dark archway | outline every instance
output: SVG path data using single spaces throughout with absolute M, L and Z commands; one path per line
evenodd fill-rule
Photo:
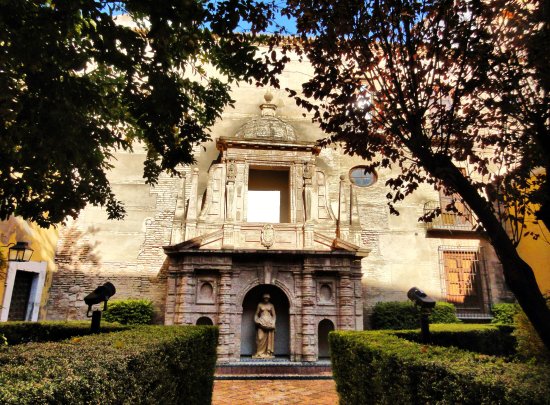
M 254 321 L 254 315 L 258 304 L 261 300 L 264 293 L 269 293 L 276 312 L 275 351 L 275 356 L 280 357 L 286 357 L 290 355 L 290 338 L 289 307 L 289 301 L 285 293 L 279 288 L 273 285 L 267 284 L 263 284 L 252 288 L 245 296 L 243 302 L 243 310 L 241 324 L 241 356 L 252 356 L 255 352 L 256 346 L 255 342 L 256 334 L 256 327 Z
M 201 316 L 203 317 L 198 318 L 196 322 L 196 325 L 210 326 L 213 325 L 213 321 L 209 317 L 205 316 Z
M 331 320 L 327 319 L 323 319 L 318 326 L 318 359 L 330 357 L 329 345 L 328 338 L 329 332 L 334 330 L 334 324 Z

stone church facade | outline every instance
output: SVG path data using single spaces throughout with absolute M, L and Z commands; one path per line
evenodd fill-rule
M 320 149 L 316 141 L 324 136 L 282 91 L 266 94 L 265 90 L 244 85 L 235 91 L 236 109 L 227 111 L 212 130 L 212 141 L 196 148 L 196 164 L 180 168 L 181 177 L 162 176 L 155 187 L 146 185 L 141 177 L 144 152 L 137 146 L 133 154 L 117 153 L 110 179 L 117 197 L 125 203 L 127 214 L 125 221 L 111 222 L 100 208 L 88 206 L 78 218 L 61 229 L 56 255 L 57 270 L 48 275 L 46 304 L 39 313 L 42 319 L 81 319 L 87 312 L 82 298 L 102 282 L 111 281 L 117 288 L 116 298 L 148 298 L 154 302 L 157 322 L 167 324 L 214 324 L 220 327 L 219 360 L 232 361 L 254 354 L 254 311 L 263 294 L 269 293 L 276 312 L 275 355 L 297 361 L 313 361 L 328 355 L 327 334 L 332 329 L 357 330 L 369 327 L 369 314 L 377 301 L 406 300 L 406 290 L 415 285 L 437 299 L 455 303 L 462 317 L 486 319 L 492 303 L 512 298 L 503 281 L 499 262 L 484 235 L 477 230 L 474 219 L 465 208 L 463 214 L 445 213 L 428 225 L 417 221 L 425 210 L 445 204 L 445 196 L 424 185 L 399 207 L 400 217 L 389 215 L 384 184 L 392 172 L 365 173 L 362 159 L 344 155 L 338 145 Z M 295 61 L 281 78 L 282 87 L 297 87 L 308 68 Z

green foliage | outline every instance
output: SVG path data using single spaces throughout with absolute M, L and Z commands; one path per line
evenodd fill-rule
M 415 403 L 464 404 L 550 404 L 550 368 L 531 364 L 506 362 L 503 358 L 474 353 L 450 347 L 428 346 L 402 339 L 390 332 L 378 331 L 348 332 L 332 332 L 329 336 L 333 372 L 341 404 L 411 404 Z
M 396 301 L 392 302 L 378 302 L 373 309 L 371 320 L 373 329 L 413 329 L 419 327 L 420 315 L 418 308 L 410 301 Z M 456 309 L 452 304 L 443 302 L 437 302 L 435 307 L 430 316 L 430 322 L 435 323 L 459 323 L 460 321 L 456 316 Z
M 431 323 L 444 324 L 460 323 L 461 321 L 457 317 L 456 312 L 456 308 L 453 304 L 445 302 L 437 302 L 436 305 L 429 318 Z
M 128 299 L 124 300 L 117 300 L 109 301 L 107 310 L 103 314 L 105 320 L 109 322 L 118 322 L 122 324 L 151 324 L 152 322 L 154 310 L 152 301 L 141 299 Z
M 315 2 L 295 0 L 286 4 L 282 12 L 296 19 L 301 44 L 291 49 L 301 54 L 312 66 L 312 74 L 302 86 L 302 92 L 291 91 L 298 105 L 307 109 L 325 134 L 322 145 L 339 144 L 346 154 L 369 160 L 368 171 L 378 168 L 391 169 L 391 178 L 386 178 L 388 205 L 392 214 L 398 213 L 396 204 L 419 190 L 422 183 L 432 186 L 449 196 L 452 201 L 447 206 L 424 210 L 421 220 L 429 222 L 446 211 L 458 214 L 465 205 L 485 230 L 498 257 L 502 258 L 503 272 L 510 287 L 543 337 L 546 346 L 550 348 L 550 311 L 545 307 L 532 270 L 516 252 L 517 243 L 524 234 L 537 237 L 523 227 L 535 208 L 532 204 L 542 204 L 535 214 L 550 227 L 550 161 L 549 122 L 550 90 L 547 70 L 549 52 L 540 52 L 548 42 L 547 1 L 452 1 L 370 0 L 346 3 L 346 7 L 338 7 L 334 1 Z M 463 173 L 461 169 L 467 161 L 469 169 Z M 502 164 L 507 165 L 506 175 L 501 172 Z M 537 167 L 545 167 L 538 174 L 533 174 Z
M 6 346 L 8 345 L 8 341 L 6 337 L 2 334 L 0 334 L 0 346 Z
M 232 2 L 164 0 L 160 2 L 137 0 L 91 0 L 69 1 L 29 0 L 0 2 L 0 73 L 0 140 L 0 220 L 14 213 L 45 227 L 62 221 L 68 216 L 76 217 L 86 203 L 105 206 L 110 218 L 122 218 L 124 210 L 112 191 L 106 172 L 111 168 L 110 159 L 117 150 L 131 150 L 134 142 L 141 142 L 147 149 L 144 172 L 147 183 L 155 184 L 162 170 L 175 175 L 177 164 L 193 162 L 193 147 L 209 138 L 209 128 L 232 101 L 229 95 L 230 85 L 236 81 L 257 79 L 267 83 L 270 76 L 254 44 L 255 34 L 243 35 L 235 31 L 239 23 L 249 27 L 252 33 L 263 31 L 273 14 L 268 3 L 252 0 Z M 134 22 L 130 25 L 116 18 L 121 12 Z
M 516 350 L 519 357 L 525 359 L 532 359 L 536 361 L 540 361 L 550 363 L 550 350 L 544 344 L 531 323 L 523 311 L 519 311 L 515 317 L 515 328 L 513 335 L 517 341 L 517 346 Z M 546 298 L 548 306 L 550 306 L 550 298 L 548 295 Z
M 58 322 L 47 321 L 45 322 L 25 322 L 16 321 L 0 323 L 0 335 L 4 335 L 10 345 L 32 342 L 50 342 L 63 340 L 77 336 L 82 336 L 91 334 L 90 329 L 90 321 Z M 102 332 L 113 332 L 127 329 L 127 327 L 121 325 L 102 322 L 101 327 Z
M 0 352 L 0 404 L 88 404 L 94 403 L 109 404 L 176 404 L 203 405 L 211 402 L 216 355 L 217 327 L 177 326 L 139 326 L 125 331 L 74 338 L 68 341 L 49 343 L 32 343 L 10 347 Z
M 489 355 L 510 356 L 515 354 L 516 339 L 512 336 L 513 328 L 507 325 L 469 324 L 435 324 L 430 325 L 431 339 L 433 345 L 448 347 L 455 347 L 461 349 Z M 420 331 L 417 329 L 409 331 L 395 331 L 396 336 L 412 341 L 420 343 L 421 339 Z
M 492 306 L 493 320 L 492 318 L 491 323 L 506 324 L 510 325 L 514 324 L 514 317 L 521 309 L 518 304 L 514 303 L 500 303 Z

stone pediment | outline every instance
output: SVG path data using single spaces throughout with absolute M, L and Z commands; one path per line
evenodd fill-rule
M 359 257 L 367 257 L 369 250 L 361 247 L 337 237 L 333 237 L 317 232 L 313 232 L 313 241 L 317 244 L 317 248 L 309 249 L 282 249 L 268 250 L 247 247 L 242 245 L 240 248 L 231 248 L 236 253 L 241 251 L 276 254 L 307 253 L 305 252 L 324 254 L 335 252 L 346 253 L 346 252 L 354 254 Z M 210 250 L 213 248 L 217 250 L 216 246 L 220 245 L 223 241 L 224 232 L 222 228 L 213 232 L 193 238 L 178 244 L 164 247 L 165 253 L 170 254 L 193 250 Z M 318 247 L 324 247 L 320 251 Z

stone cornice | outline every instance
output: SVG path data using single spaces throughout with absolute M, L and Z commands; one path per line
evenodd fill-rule
M 321 147 L 315 143 L 295 141 L 290 142 L 286 141 L 279 141 L 267 140 L 264 138 L 249 138 L 245 139 L 232 137 L 221 137 L 217 139 L 216 144 L 218 150 L 223 151 L 229 148 L 259 149 L 270 150 L 284 150 L 303 151 L 310 152 L 316 155 L 320 154 Z

